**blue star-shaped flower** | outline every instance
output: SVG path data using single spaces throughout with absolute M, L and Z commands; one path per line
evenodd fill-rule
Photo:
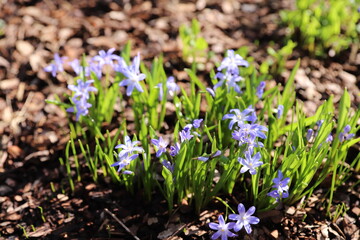
M 130 96 L 135 88 L 140 92 L 144 92 L 139 82 L 140 81 L 144 80 L 146 78 L 146 74 L 140 73 L 140 55 L 138 52 L 138 55 L 134 57 L 132 64 L 131 66 L 125 67 L 121 69 L 121 73 L 126 77 L 126 79 L 120 82 L 118 86 L 127 86 L 127 88 L 126 92 L 127 96 Z
M 214 230 L 218 230 L 210 238 L 214 240 L 220 238 L 221 236 L 221 240 L 227 240 L 229 236 L 230 237 L 234 237 L 237 236 L 237 235 L 230 231 L 233 227 L 235 223 L 231 222 L 226 224 L 222 215 L 221 214 L 218 218 L 219 224 L 213 223 L 209 223 L 209 227 Z
M 245 159 L 239 157 L 238 159 L 239 163 L 243 165 L 243 166 L 240 170 L 241 173 L 243 173 L 249 170 L 250 174 L 254 175 L 257 173 L 256 168 L 264 164 L 262 163 L 264 162 L 258 161 L 261 159 L 261 155 L 260 152 L 256 153 L 252 158 L 251 154 L 253 154 L 249 151 L 245 152 Z
M 235 220 L 236 222 L 233 229 L 234 229 L 235 233 L 239 231 L 244 227 L 247 233 L 250 234 L 252 231 L 251 225 L 249 224 L 258 224 L 260 221 L 258 217 L 252 216 L 255 212 L 256 208 L 253 206 L 248 209 L 248 211 L 247 212 L 243 204 L 240 203 L 238 206 L 238 210 L 239 214 L 230 214 L 228 219 Z

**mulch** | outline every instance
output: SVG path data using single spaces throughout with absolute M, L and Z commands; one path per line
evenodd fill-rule
M 94 56 L 98 50 L 115 47 L 118 51 L 131 39 L 132 45 L 132 54 L 140 53 L 146 64 L 162 52 L 167 72 L 186 84 L 189 80 L 183 69 L 190 65 L 181 59 L 181 44 L 177 34 L 181 24 L 190 24 L 192 18 L 197 18 L 202 26 L 202 35 L 215 55 L 200 74 L 201 78 L 206 80 L 208 71 L 214 67 L 214 62 L 220 61 L 225 50 L 248 46 L 257 66 L 268 58 L 266 48 L 271 45 L 276 49 L 280 48 L 286 33 L 285 28 L 277 25 L 280 10 L 292 8 L 292 1 L 239 0 L 159 1 L 142 1 L 120 0 L 116 1 L 76 0 L 69 1 L 3 0 L 0 4 L 0 134 L 1 138 L 0 159 L 0 239 L 23 239 L 26 233 L 28 237 L 46 239 L 106 239 L 209 239 L 211 232 L 208 226 L 209 222 L 217 221 L 217 216 L 225 210 L 223 204 L 214 199 L 198 217 L 189 203 L 185 202 L 169 215 L 166 203 L 160 193 L 154 192 L 152 202 L 145 202 L 141 191 L 131 195 L 122 188 L 113 184 L 107 178 L 102 178 L 95 184 L 85 167 L 81 173 L 82 181 L 75 183 L 75 192 L 71 193 L 66 178 L 66 171 L 59 163 L 58 159 L 64 156 L 64 149 L 69 137 L 68 121 L 64 112 L 54 105 L 45 103 L 45 99 L 54 99 L 56 94 L 62 98 L 67 89 L 68 76 L 53 78 L 42 70 L 57 52 L 72 59 L 81 57 L 84 53 Z M 348 212 L 333 221 L 325 217 L 326 194 L 329 184 L 325 181 L 309 199 L 292 206 L 287 206 L 257 215 L 261 220 L 250 237 L 241 232 L 239 238 L 250 239 L 360 239 L 360 199 L 359 174 L 354 174 L 350 180 L 336 192 L 334 202 L 347 204 Z M 301 66 L 296 76 L 296 97 L 303 101 L 305 114 L 310 115 L 332 94 L 337 105 L 344 88 L 348 88 L 354 108 L 360 103 L 360 54 L 354 55 L 348 50 L 333 58 L 321 59 L 310 58 L 307 53 L 297 49 L 286 64 L 286 71 L 279 77 L 269 81 L 284 83 L 297 58 L 302 58 Z M 219 196 L 233 205 L 238 202 L 235 196 Z M 359 152 L 360 146 L 352 148 L 350 158 Z

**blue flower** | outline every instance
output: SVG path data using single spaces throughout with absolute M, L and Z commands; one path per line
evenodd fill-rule
M 132 64 L 128 67 L 123 67 L 125 68 L 121 69 L 121 73 L 126 77 L 126 79 L 120 82 L 118 86 L 127 86 L 127 88 L 126 92 L 127 96 L 130 96 L 135 88 L 140 92 L 144 92 L 139 82 L 140 81 L 144 80 L 146 78 L 146 74 L 140 73 L 140 56 L 139 52 L 138 55 L 134 57 Z
M 307 141 L 310 141 L 313 135 L 314 131 L 312 129 L 308 129 L 306 136 Z
M 92 59 L 93 61 L 97 61 L 101 69 L 105 64 L 112 66 L 114 65 L 114 60 L 118 60 L 122 57 L 120 57 L 112 53 L 115 51 L 115 48 L 112 48 L 107 51 L 101 50 L 99 51 L 98 55 L 94 56 Z
M 54 78 L 58 72 L 62 72 L 64 71 L 63 67 L 64 61 L 65 59 L 66 61 L 67 57 L 60 57 L 58 53 L 55 53 L 54 56 L 54 62 L 49 65 L 43 69 L 45 70 L 43 71 L 50 72 Z
M 166 96 L 172 98 L 180 92 L 180 87 L 176 84 L 175 79 L 173 76 L 171 76 L 167 79 L 166 84 Z M 160 88 L 159 95 L 159 100 L 162 101 L 163 97 L 163 88 L 162 83 L 159 83 L 158 86 Z
M 218 72 L 214 77 L 220 80 L 217 84 L 215 84 L 213 88 L 215 92 L 217 88 L 225 84 L 229 92 L 231 89 L 232 88 L 239 94 L 243 93 L 242 92 L 238 83 L 239 82 L 243 80 L 245 80 L 240 76 L 231 74 L 230 72 L 226 72 L 224 75 L 222 72 Z
M 318 120 L 316 123 L 316 124 L 318 127 L 319 130 L 324 122 L 324 120 Z
M 113 68 L 115 72 L 119 72 L 119 73 L 123 72 L 126 67 L 127 69 L 127 64 L 123 58 L 120 57 L 116 60 L 118 61 L 113 64 Z
M 131 163 L 131 161 L 135 160 L 139 155 L 137 154 L 133 155 L 125 155 L 120 158 L 119 156 L 119 161 L 112 164 L 111 167 L 119 166 L 118 170 L 117 171 L 119 172 Z M 131 174 L 133 172 L 129 171 L 124 171 L 123 173 L 127 174 Z
M 288 191 L 289 189 L 288 182 L 289 184 L 290 178 L 284 178 L 283 180 L 283 174 L 281 170 L 278 170 L 278 177 L 273 179 L 273 183 L 276 184 L 272 187 L 278 189 L 278 191 L 283 192 Z
M 179 133 L 180 137 L 180 139 L 181 143 L 185 141 L 186 140 L 191 140 L 189 139 L 193 138 L 193 136 L 190 131 L 191 129 L 191 127 L 185 127 L 184 130 L 183 130 Z
M 251 145 L 258 145 L 255 141 L 256 137 L 263 138 L 261 139 L 266 139 L 266 135 L 262 132 L 265 132 L 269 130 L 264 126 L 257 124 L 241 124 L 238 130 L 235 130 L 232 134 L 232 138 L 238 141 L 239 141 L 239 146 L 247 143 Z
M 171 162 L 164 159 L 165 160 L 161 160 L 163 161 L 161 162 L 163 166 L 167 169 L 172 173 L 174 172 L 174 164 L 171 164 Z
M 78 121 L 80 117 L 80 116 L 84 116 L 88 115 L 88 110 L 92 105 L 86 101 L 89 99 L 89 92 L 97 92 L 97 89 L 90 85 L 94 82 L 93 80 L 89 80 L 85 82 L 78 78 L 77 85 L 68 85 L 69 89 L 75 92 L 73 97 L 72 98 L 73 101 L 75 105 L 75 109 L 73 106 L 65 110 L 68 112 L 75 112 L 76 109 L 76 121 Z
M 116 146 L 115 145 L 115 149 L 117 149 L 121 148 L 122 149 L 119 153 L 119 158 L 121 158 L 125 156 L 126 155 L 131 155 L 136 152 L 136 153 L 140 153 L 144 152 L 144 149 L 141 147 L 136 146 L 141 143 L 139 142 L 141 141 L 131 141 L 130 137 L 129 136 L 125 136 L 125 144 L 120 144 Z
M 205 162 L 207 162 L 210 158 L 210 160 L 217 157 L 221 155 L 223 153 L 219 150 L 218 150 L 209 156 L 201 156 L 195 159 Z
M 181 144 L 177 143 L 173 146 L 170 146 L 170 155 L 173 157 L 177 155 L 178 155 L 178 154 L 180 151 L 180 145 Z
M 236 75 L 239 75 L 239 71 L 238 67 L 241 66 L 248 67 L 249 65 L 249 63 L 245 60 L 238 54 L 235 54 L 234 50 L 227 50 L 227 57 L 224 58 L 217 70 L 220 71 L 223 69 L 226 69 L 228 73 L 229 72 Z
M 92 106 L 90 103 L 89 104 L 85 98 L 80 98 L 79 100 L 75 99 L 73 99 L 75 105 L 75 109 L 74 107 L 67 108 L 66 111 L 69 112 L 75 112 L 76 110 L 76 121 L 79 121 L 80 117 L 80 116 L 84 116 L 88 115 L 89 111 L 88 109 Z
M 339 138 L 340 142 L 342 142 L 346 140 L 348 140 L 354 137 L 356 135 L 354 134 L 349 134 L 350 130 L 351 130 L 351 126 L 350 125 L 346 125 L 343 130 L 344 131 L 339 134 Z
M 203 120 L 204 119 L 195 119 L 194 121 L 193 119 L 193 124 L 192 124 L 194 128 L 199 128 L 201 123 Z
M 197 160 L 204 161 L 202 162 L 207 162 L 209 159 L 209 157 L 203 156 L 199 156 L 201 157 L 197 157 Z
M 259 99 L 261 99 L 264 92 L 264 91 L 266 84 L 264 81 L 261 81 L 256 90 L 256 94 Z
M 238 210 L 239 214 L 230 214 L 228 219 L 235 220 L 236 222 L 233 228 L 235 232 L 237 232 L 241 230 L 244 227 L 247 233 L 250 234 L 252 231 L 251 224 L 258 224 L 260 221 L 260 219 L 254 216 L 252 216 L 255 212 L 256 208 L 253 206 L 248 209 L 248 211 L 247 212 L 243 204 L 240 203 L 238 206 Z
M 282 198 L 287 198 L 289 195 L 288 190 L 289 192 L 289 186 L 288 186 L 290 179 L 291 178 L 284 178 L 283 180 L 283 175 L 281 171 L 280 169 L 278 172 L 278 177 L 272 180 L 275 185 L 274 185 L 271 187 L 276 189 L 267 194 L 269 196 L 275 198 L 277 202 Z
M 90 72 L 96 73 L 95 74 L 96 76 L 99 80 L 102 76 L 102 66 L 95 62 L 90 62 L 89 65 Z
M 157 147 L 156 157 L 160 157 L 165 151 L 166 153 L 166 147 L 168 146 L 168 142 L 166 141 L 161 137 L 158 138 L 160 139 L 152 139 L 151 141 L 153 145 Z
M 243 165 L 244 166 L 240 169 L 240 173 L 243 173 L 249 170 L 249 171 L 251 175 L 255 175 L 257 173 L 256 168 L 264 164 L 262 163 L 264 162 L 258 161 L 261 159 L 261 155 L 260 152 L 256 153 L 253 157 L 251 155 L 253 154 L 249 151 L 246 151 L 245 154 L 245 159 L 239 157 L 238 159 L 239 163 Z
M 254 141 L 248 140 L 247 143 L 247 147 L 246 151 L 253 152 L 254 150 L 254 148 L 258 147 L 263 148 L 264 146 L 265 145 L 261 142 L 260 142 L 253 140 Z M 239 145 L 241 145 L 240 143 L 239 141 Z
M 277 118 L 280 119 L 282 117 L 284 109 L 284 106 L 283 105 L 279 105 L 277 109 Z
M 329 143 L 333 141 L 333 138 L 331 134 L 330 133 L 326 139 L 326 142 Z
M 241 112 L 239 109 L 232 109 L 229 111 L 235 113 L 233 114 L 225 114 L 222 119 L 223 120 L 227 119 L 231 119 L 230 124 L 229 122 L 229 127 L 230 131 L 232 129 L 234 124 L 237 123 L 238 126 L 242 124 L 246 121 L 254 121 L 254 115 L 250 115 L 254 112 L 254 110 L 251 106 Z M 256 115 L 255 116 L 256 118 Z
M 70 65 L 75 73 L 79 76 L 84 73 L 84 76 L 90 76 L 90 68 L 87 66 L 83 66 L 81 65 L 79 60 L 78 59 L 74 59 L 74 60 L 70 62 Z
M 215 98 L 215 93 L 213 89 L 208 87 L 207 89 L 206 87 L 206 91 L 214 98 Z
M 97 92 L 97 89 L 90 85 L 95 81 L 93 80 L 89 80 L 85 82 L 80 79 L 77 80 L 77 85 L 68 85 L 68 89 L 72 90 L 75 93 L 73 97 L 73 100 L 79 98 L 89 99 L 89 92 Z
M 267 138 L 265 134 L 262 132 L 267 132 L 268 130 L 268 128 L 264 126 L 257 124 L 243 124 L 241 125 L 240 126 L 240 130 L 238 131 L 242 131 L 245 135 L 248 135 L 248 137 L 250 140 L 251 141 L 255 140 L 256 137 L 263 138 L 261 139 L 265 139 Z
M 220 238 L 221 236 L 221 240 L 227 240 L 229 236 L 230 237 L 233 237 L 238 236 L 230 231 L 233 227 L 235 223 L 231 222 L 226 224 L 222 215 L 221 214 L 218 218 L 219 224 L 213 223 L 209 223 L 209 227 L 214 230 L 218 230 L 210 238 L 214 240 Z

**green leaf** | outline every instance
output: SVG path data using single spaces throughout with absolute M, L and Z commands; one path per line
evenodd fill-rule
M 348 117 L 348 112 L 350 108 L 350 96 L 347 90 L 345 89 L 340 101 L 339 110 L 338 125 L 337 130 L 337 134 L 341 132 L 345 126 L 346 125 L 346 121 Z

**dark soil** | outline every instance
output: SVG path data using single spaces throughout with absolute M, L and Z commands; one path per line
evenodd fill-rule
M 54 99 L 55 94 L 62 96 L 67 90 L 67 79 L 60 75 L 56 80 L 42 70 L 57 52 L 72 59 L 80 57 L 84 53 L 94 56 L 98 50 L 114 47 L 119 51 L 131 39 L 133 56 L 139 51 L 147 64 L 156 56 L 163 53 L 167 71 L 186 84 L 189 80 L 183 69 L 187 64 L 182 60 L 178 29 L 181 24 L 190 23 L 192 18 L 197 18 L 202 26 L 202 36 L 208 41 L 210 50 L 216 53 L 211 62 L 220 61 L 225 50 L 248 46 L 257 65 L 267 59 L 266 48 L 274 43 L 275 48 L 281 48 L 286 31 L 277 25 L 279 10 L 292 7 L 292 1 L 239 0 L 211 1 L 141 1 L 121 0 L 115 1 L 76 0 L 70 1 L 0 0 L 0 17 L 5 23 L 0 32 L 0 70 L 0 134 L 1 138 L 0 159 L 0 239 L 23 239 L 26 233 L 28 237 L 47 239 L 107 239 L 210 239 L 209 222 L 217 221 L 217 216 L 226 210 L 220 202 L 214 201 L 198 216 L 187 202 L 175 207 L 175 211 L 169 215 L 166 203 L 159 192 L 154 192 L 152 202 L 146 202 L 141 192 L 131 195 L 122 188 L 111 184 L 109 180 L 102 178 L 95 184 L 85 167 L 81 174 L 82 180 L 76 183 L 74 194 L 70 191 L 65 170 L 58 161 L 59 157 L 63 157 L 65 145 L 69 139 L 66 114 L 56 106 L 45 103 L 44 99 Z M 241 231 L 240 239 L 359 239 L 360 211 L 359 174 L 354 174 L 345 185 L 336 191 L 334 203 L 344 202 L 349 209 L 345 214 L 332 222 L 325 214 L 326 193 L 329 186 L 326 182 L 306 201 L 293 206 L 285 206 L 277 210 L 256 214 L 262 221 L 254 228 L 254 232 L 250 237 Z M 286 72 L 270 82 L 284 82 L 298 57 L 302 58 L 301 66 L 296 76 L 297 97 L 304 102 L 304 111 L 310 116 L 323 101 L 333 94 L 335 103 L 339 103 L 344 87 L 349 90 L 354 108 L 359 104 L 360 66 L 360 54 L 351 60 L 349 49 L 336 57 L 319 60 L 307 57 L 306 53 L 297 49 L 286 64 Z M 236 192 L 233 196 L 220 196 L 234 206 L 238 203 Z M 207 79 L 207 73 L 215 64 L 207 63 L 202 78 Z M 358 144 L 352 150 L 352 157 L 360 151 Z

